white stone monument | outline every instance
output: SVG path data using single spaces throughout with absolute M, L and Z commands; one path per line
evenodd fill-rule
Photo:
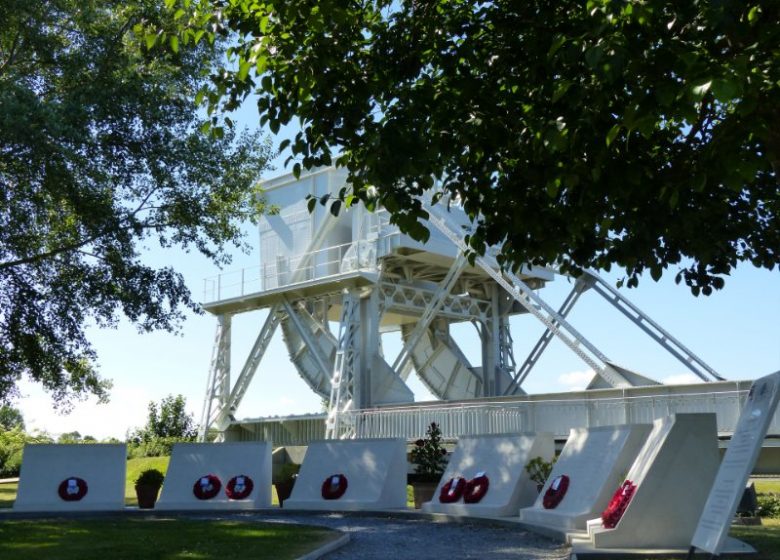
M 402 439 L 367 439 L 349 440 L 323 440 L 310 443 L 290 497 L 284 503 L 285 509 L 355 511 L 359 510 L 370 511 L 406 508 L 406 475 L 407 471 L 406 442 Z
M 124 506 L 126 462 L 126 444 L 27 444 L 24 450 L 17 496 L 13 507 L 15 511 L 100 511 L 123 510 Z
M 650 434 L 625 479 L 635 485 L 635 490 L 622 515 L 614 528 L 604 528 L 601 518 L 588 520 L 586 536 L 571 536 L 574 554 L 594 549 L 630 549 L 687 550 L 716 474 L 719 462 L 715 414 L 676 414 L 656 420 Z
M 550 461 L 554 455 L 554 440 L 550 433 L 526 433 L 471 436 L 460 437 L 432 500 L 422 505 L 423 512 L 483 517 L 504 517 L 517 515 L 520 508 L 532 504 L 538 495 L 536 485 L 525 470 L 526 463 L 537 456 Z M 443 486 L 451 479 L 459 477 L 470 480 L 482 474 L 489 479 L 488 491 L 478 503 L 466 503 L 461 499 L 453 503 L 440 503 L 440 496 Z
M 234 509 L 257 509 L 271 506 L 271 444 L 267 442 L 231 442 L 227 443 L 179 443 L 174 445 L 169 465 L 160 497 L 155 508 L 161 510 L 211 510 Z
M 728 531 L 750 474 L 755 464 L 770 423 L 775 413 L 780 397 L 780 371 L 755 381 L 751 387 L 738 422 L 717 475 L 715 483 L 707 501 L 692 541 L 692 547 L 716 555 L 724 551 L 728 537 Z M 732 550 L 736 548 L 753 548 L 730 539 L 728 548 Z
M 576 530 L 584 530 L 587 520 L 599 516 L 606 507 L 616 488 L 621 484 L 652 429 L 648 423 L 628 425 L 572 429 L 565 445 L 548 479 L 533 506 L 520 510 L 520 519 L 525 523 L 548 528 L 563 533 Z M 554 480 L 562 476 L 568 477 L 568 487 L 555 508 L 546 509 L 543 504 L 545 496 Z

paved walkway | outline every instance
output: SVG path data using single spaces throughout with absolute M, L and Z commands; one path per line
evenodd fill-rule
M 569 548 L 559 543 L 523 530 L 507 523 L 490 524 L 482 522 L 438 520 L 422 517 L 403 516 L 357 515 L 333 513 L 296 513 L 277 515 L 264 513 L 246 515 L 259 521 L 286 523 L 297 523 L 329 527 L 350 534 L 350 542 L 342 548 L 324 556 L 326 560 L 364 559 L 369 560 L 401 560 L 409 558 L 424 560 L 449 560 L 472 559 L 486 560 L 569 559 Z

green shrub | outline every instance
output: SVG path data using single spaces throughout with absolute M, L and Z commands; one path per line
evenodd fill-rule
M 415 475 L 419 476 L 418 480 L 422 482 L 423 480 L 438 481 L 445 469 L 447 462 L 446 457 L 447 453 L 445 448 L 442 446 L 441 429 L 435 422 L 432 422 L 427 429 L 425 438 L 419 439 L 415 442 L 415 446 L 411 451 L 411 460 L 415 467 Z
M 547 461 L 540 457 L 535 457 L 529 461 L 525 468 L 525 469 L 532 481 L 533 481 L 538 485 L 543 485 L 551 474 L 553 466 L 558 458 L 554 456 L 551 461 Z
M 30 443 L 52 443 L 52 439 L 46 434 L 27 434 L 18 427 L 11 430 L 0 431 L 0 478 L 15 477 L 19 475 L 22 459 L 22 455 L 25 444 Z
M 147 469 L 142 471 L 135 481 L 135 486 L 144 485 L 160 487 L 164 481 L 164 475 L 159 469 Z
M 758 512 L 759 517 L 780 518 L 780 494 L 772 493 L 768 494 L 757 494 Z
M 154 438 L 146 441 L 132 442 L 128 442 L 128 458 L 153 457 L 170 456 L 172 451 L 173 445 L 177 443 L 192 441 L 191 439 L 186 439 L 171 437 L 165 438 Z

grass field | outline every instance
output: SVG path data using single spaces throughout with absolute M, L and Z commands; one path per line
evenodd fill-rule
M 758 493 L 780 493 L 780 479 L 752 479 L 749 481 L 755 483 L 756 491 Z
M 780 560 L 780 519 L 774 519 L 762 518 L 762 526 L 734 526 L 730 532 L 731 536 L 735 537 L 748 543 L 758 550 L 758 554 L 749 558 L 756 560 Z
M 284 560 L 296 558 L 338 537 L 338 533 L 322 528 L 301 526 L 225 521 L 205 521 L 174 519 L 133 519 L 109 520 L 4 521 L 0 526 L 0 557 L 4 560 L 37 560 L 55 557 L 59 560 L 131 560 L 141 558 L 148 560 L 192 559 L 203 560 L 247 560 L 272 559 Z

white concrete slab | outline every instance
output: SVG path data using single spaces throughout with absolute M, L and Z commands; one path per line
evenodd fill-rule
M 353 440 L 327 440 L 313 442 L 309 445 L 291 496 L 284 504 L 285 509 L 329 510 L 344 511 L 398 509 L 406 507 L 406 474 L 407 470 L 406 443 L 404 439 L 357 439 Z M 322 497 L 322 485 L 326 478 L 342 473 L 347 479 L 347 490 L 339 499 L 327 500 Z
M 229 443 L 180 443 L 174 445 L 167 473 L 160 497 L 154 509 L 162 510 L 198 510 L 251 509 L 271 507 L 271 444 L 267 442 L 231 442 Z M 193 487 L 197 481 L 209 474 L 217 475 L 221 482 L 220 491 L 212 499 L 200 500 L 194 496 Z M 224 492 L 231 478 L 242 475 L 250 477 L 254 488 L 244 500 L 230 500 Z
M 126 470 L 126 444 L 27 444 L 24 449 L 23 459 L 17 496 L 13 507 L 14 511 L 101 511 L 122 510 L 124 506 L 125 476 Z M 58 488 L 63 481 L 75 477 L 82 479 L 86 484 L 86 494 L 79 501 L 65 501 L 60 498 Z
M 651 424 L 635 424 L 629 425 L 572 429 L 565 445 L 548 479 L 533 506 L 519 510 L 521 522 L 557 529 L 561 531 L 585 530 L 587 520 L 599 516 L 606 507 L 615 490 L 624 478 L 637 456 L 651 430 Z M 553 509 L 544 509 L 543 497 L 555 478 L 561 475 L 569 476 L 569 486 L 561 502 Z
M 535 482 L 531 481 L 524 467 L 532 458 L 540 456 L 549 461 L 554 455 L 554 440 L 550 433 L 526 433 L 524 434 L 501 434 L 460 437 L 432 501 L 423 504 L 422 508 L 423 512 L 482 517 L 504 517 L 517 515 L 520 508 L 531 505 L 536 499 L 538 495 Z M 439 493 L 450 478 L 461 476 L 468 480 L 483 471 L 490 481 L 489 490 L 480 502 L 475 504 L 466 504 L 461 501 L 447 504 L 439 502 Z
M 600 518 L 587 521 L 587 540 L 595 549 L 634 549 L 638 548 L 671 549 L 688 548 L 717 471 L 719 463 L 715 414 L 678 414 L 655 420 L 652 430 L 638 456 L 625 478 L 636 484 L 636 490 L 622 517 L 614 529 L 605 529 Z M 574 543 L 576 553 L 577 539 Z

